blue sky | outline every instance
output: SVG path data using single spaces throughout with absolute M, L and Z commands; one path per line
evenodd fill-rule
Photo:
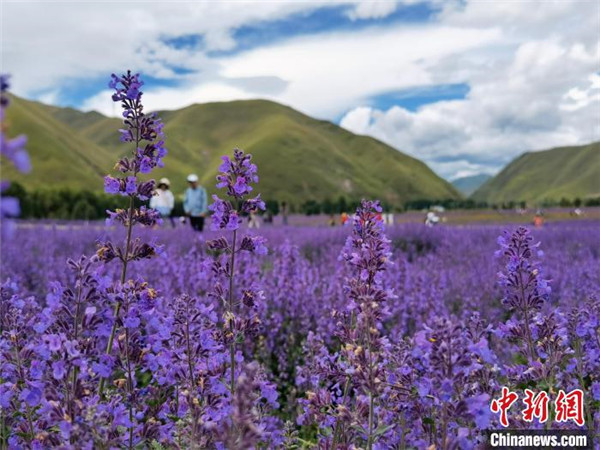
M 371 135 L 420 159 L 448 179 L 479 173 L 493 173 L 521 152 L 599 140 L 600 51 L 597 40 L 600 8 L 599 2 L 472 2 L 467 0 L 345 1 L 279 2 L 237 1 L 184 3 L 168 2 L 134 2 L 120 4 L 118 15 L 112 2 L 74 3 L 37 3 L 14 1 L 3 4 L 1 57 L 3 70 L 12 73 L 15 93 L 48 103 L 115 114 L 106 85 L 108 74 L 130 68 L 142 72 L 146 83 L 146 99 L 151 109 L 173 109 L 199 102 L 262 98 L 284 103 L 314 117 L 331 120 L 356 133 Z
M 398 5 L 395 11 L 384 17 L 378 18 L 367 17 L 359 21 L 348 16 L 353 7 L 346 5 L 327 6 L 306 12 L 301 12 L 293 14 L 280 20 L 270 21 L 244 25 L 234 31 L 233 36 L 237 44 L 232 50 L 221 53 L 214 51 L 214 55 L 225 54 L 233 54 L 262 46 L 266 44 L 305 35 L 329 34 L 333 31 L 342 31 L 353 32 L 373 26 L 391 26 L 400 24 L 425 23 L 433 16 L 435 9 L 427 2 L 407 5 Z

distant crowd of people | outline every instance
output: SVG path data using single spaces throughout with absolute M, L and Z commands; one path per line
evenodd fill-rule
M 342 212 L 339 216 L 339 223 L 335 214 L 330 214 L 328 224 L 333 227 L 338 225 L 345 226 L 349 223 L 351 217 L 347 212 Z M 394 217 L 393 213 L 379 213 L 375 216 L 377 220 L 384 223 L 386 225 L 393 225 L 394 221 Z
M 199 177 L 195 174 L 190 174 L 187 178 L 188 186 L 184 193 L 183 204 L 183 209 L 185 216 L 180 218 L 182 223 L 189 222 L 193 230 L 202 232 L 208 212 L 208 194 L 204 187 L 199 185 Z M 177 225 L 173 213 L 175 206 L 175 198 L 170 188 L 170 181 L 166 178 L 161 178 L 158 183 L 155 194 L 150 200 L 149 206 L 159 212 L 164 221 L 169 222 L 173 228 Z M 444 212 L 443 208 L 436 206 L 427 211 L 423 224 L 428 227 L 433 227 L 444 221 L 439 214 Z M 339 225 L 346 226 L 351 220 L 351 216 L 346 212 L 342 212 L 338 217 L 334 213 L 329 216 L 328 225 L 332 227 Z M 257 211 L 251 211 L 247 217 L 247 228 L 260 228 L 261 222 Z M 289 224 L 289 205 L 284 200 L 279 207 L 279 213 L 281 217 L 281 222 L 284 226 Z M 394 225 L 394 214 L 387 212 L 377 214 L 377 219 L 387 225 Z M 544 225 L 544 215 L 541 210 L 537 210 L 533 219 L 533 224 L 537 229 Z M 273 214 L 269 209 L 262 217 L 262 222 L 266 224 L 273 224 L 274 220 Z M 582 216 L 583 212 L 579 207 L 571 211 L 571 216 Z M 526 210 L 518 209 L 517 214 L 522 215 L 526 214 Z
M 199 177 L 195 174 L 190 174 L 187 178 L 188 186 L 184 193 L 183 202 L 184 216 L 179 218 L 182 223 L 189 222 L 193 230 L 200 232 L 204 230 L 205 222 L 208 212 L 208 195 L 206 189 L 199 184 Z M 172 227 L 176 227 L 176 218 L 173 213 L 175 208 L 175 197 L 171 190 L 171 184 L 169 178 L 161 178 L 158 183 L 154 195 L 150 198 L 149 206 L 159 212 L 164 222 L 170 223 Z M 267 224 L 273 224 L 274 220 L 273 213 L 268 209 L 260 219 L 257 211 L 250 212 L 247 217 L 247 228 L 260 228 L 261 222 Z M 338 216 L 331 214 L 328 222 L 329 226 L 346 225 L 350 222 L 351 217 L 347 212 L 343 212 Z M 289 205 L 284 201 L 279 206 L 279 213 L 282 225 L 289 225 Z M 386 225 L 394 225 L 394 213 L 378 213 L 377 219 L 381 221 Z
M 183 209 L 186 216 L 181 218 L 182 223 L 188 221 L 193 229 L 197 231 L 203 231 L 206 217 L 208 212 L 208 196 L 206 190 L 198 184 L 199 180 L 197 174 L 192 174 L 187 177 L 188 187 L 184 193 Z M 175 227 L 176 221 L 172 214 L 175 204 L 174 194 L 170 190 L 170 181 L 166 178 L 162 178 L 158 184 L 155 196 L 150 201 L 150 207 L 158 210 L 163 218 Z M 246 218 L 248 228 L 258 229 L 263 224 L 269 225 L 274 223 L 274 214 L 269 210 L 260 216 L 257 211 L 250 212 Z M 423 222 L 426 227 L 434 227 L 446 221 L 446 217 L 443 216 L 444 210 L 441 206 L 434 206 L 426 212 Z M 352 216 L 345 211 L 340 214 L 330 214 L 327 223 L 331 227 L 348 225 L 352 220 Z M 284 201 L 279 206 L 279 214 L 282 225 L 289 225 L 289 205 Z M 390 212 L 378 213 L 377 219 L 389 226 L 394 224 L 394 214 Z M 534 226 L 538 228 L 542 227 L 544 223 L 544 213 L 539 208 L 535 213 L 532 221 Z M 583 210 L 576 208 L 570 212 L 571 216 L 583 216 Z M 516 209 L 517 214 L 522 215 L 528 214 L 526 210 Z

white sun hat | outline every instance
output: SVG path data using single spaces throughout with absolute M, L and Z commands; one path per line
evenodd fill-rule
M 170 182 L 168 178 L 163 177 L 163 178 L 160 179 L 158 185 L 164 184 L 165 185 L 168 187 L 170 186 Z
M 187 181 L 190 182 L 198 182 L 199 179 L 197 175 L 195 174 L 190 174 L 189 176 L 188 174 Z

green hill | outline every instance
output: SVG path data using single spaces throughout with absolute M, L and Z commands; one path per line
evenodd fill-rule
M 563 198 L 569 199 L 595 197 L 600 196 L 600 141 L 589 145 L 557 148 L 535 152 L 528 152 L 515 159 L 498 174 L 480 187 L 471 197 L 473 200 L 495 203 L 514 201 L 541 202 L 545 200 L 558 201 Z
M 451 183 L 456 189 L 464 195 L 467 196 L 471 195 L 471 194 L 492 177 L 487 174 L 478 174 L 476 175 L 468 176 L 455 179 Z
M 342 195 L 349 199 L 357 199 L 363 196 L 377 198 L 395 204 L 417 199 L 451 199 L 461 197 L 451 185 L 436 175 L 423 163 L 369 137 L 355 135 L 329 122 L 316 120 L 280 104 L 259 100 L 193 105 L 179 110 L 158 112 L 165 122 L 166 142 L 170 153 L 165 160 L 166 167 L 153 173 L 154 178 L 170 177 L 175 194 L 184 191 L 186 174 L 197 172 L 203 184 L 212 191 L 221 155 L 230 154 L 235 146 L 252 153 L 259 167 L 260 191 L 264 198 L 290 201 L 296 203 L 311 199 L 336 199 Z M 121 121 L 95 112 L 84 113 L 71 108 L 59 108 L 14 97 L 13 105 L 6 111 L 11 128 L 9 134 L 24 133 L 29 136 L 29 150 L 35 170 L 26 177 L 9 170 L 3 177 L 18 180 L 27 187 L 62 186 L 102 190 L 101 175 L 110 171 L 118 157 L 129 151 L 126 145 L 120 143 L 117 129 L 121 127 Z
M 107 162 L 115 158 L 108 149 L 97 145 L 75 132 L 72 128 L 48 113 L 48 107 L 38 103 L 26 101 L 12 97 L 11 107 L 7 109 L 6 120 L 9 138 L 24 133 L 28 139 L 28 147 L 34 168 L 31 173 L 26 175 L 20 174 L 9 164 L 2 164 L 2 178 L 21 182 L 24 186 L 69 186 L 74 188 L 97 187 L 101 188 L 102 176 L 106 173 Z

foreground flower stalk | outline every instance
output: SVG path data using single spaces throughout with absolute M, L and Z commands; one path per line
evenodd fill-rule
M 391 264 L 391 257 L 388 240 L 384 233 L 382 220 L 377 219 L 382 210 L 379 202 L 362 201 L 353 220 L 353 233 L 348 238 L 341 257 L 351 269 L 353 277 L 347 281 L 346 288 L 350 301 L 350 318 L 348 324 L 351 333 L 341 335 L 346 348 L 354 348 L 355 362 L 364 380 L 357 388 L 358 392 L 362 391 L 368 398 L 367 440 L 366 447 L 371 450 L 376 440 L 375 431 L 376 422 L 375 413 L 376 402 L 382 391 L 383 381 L 386 377 L 381 352 L 388 342 L 380 333 L 381 323 L 387 312 L 386 301 L 389 295 L 382 287 L 382 274 Z M 337 444 L 338 425 L 333 440 L 333 449 Z
M 242 215 L 265 209 L 265 203 L 260 199 L 260 194 L 253 198 L 248 195 L 254 190 L 252 185 L 258 182 L 257 167 L 251 161 L 251 155 L 245 153 L 239 149 L 235 149 L 233 159 L 223 156 L 217 177 L 217 188 L 226 189 L 226 194 L 230 200 L 222 200 L 217 195 L 213 195 L 214 202 L 208 207 L 213 213 L 211 219 L 211 229 L 216 230 L 227 230 L 232 232 L 232 239 L 231 244 L 224 238 L 214 240 L 208 243 L 210 249 L 224 251 L 230 256 L 224 266 L 219 263 L 215 266 L 215 272 L 224 274 L 228 280 L 227 300 L 223 299 L 225 307 L 224 321 L 229 331 L 228 335 L 230 354 L 230 386 L 231 394 L 235 395 L 236 383 L 236 346 L 238 337 L 242 337 L 246 331 L 247 325 L 243 325 L 243 318 L 238 317 L 236 309 L 235 292 L 235 267 L 236 255 L 241 251 L 255 252 L 259 254 L 266 254 L 266 249 L 263 238 L 256 236 L 245 236 L 239 245 L 237 239 Z M 253 309 L 257 294 L 251 288 L 243 291 L 243 299 L 238 303 Z M 222 288 L 218 285 L 217 290 L 218 296 L 222 298 Z
M 541 256 L 542 252 L 538 250 L 539 243 L 533 245 L 533 239 L 526 227 L 520 227 L 512 233 L 505 233 L 497 239 L 501 248 L 496 254 L 503 257 L 506 261 L 505 271 L 499 273 L 499 283 L 504 289 L 503 303 L 511 310 L 516 312 L 524 321 L 523 328 L 527 349 L 527 356 L 532 364 L 538 357 L 534 342 L 532 330 L 534 314 L 539 311 L 551 292 L 548 280 L 542 278 L 542 269 L 539 263 L 535 258 L 536 253 Z
M 123 109 L 124 124 L 126 128 L 119 130 L 122 142 L 133 144 L 133 150 L 130 157 L 125 157 L 118 161 L 115 167 L 122 175 L 118 177 L 107 175 L 104 179 L 105 190 L 108 194 L 127 196 L 129 200 L 128 208 L 124 210 L 109 211 L 109 223 L 119 222 L 127 228 L 126 240 L 123 251 L 109 242 L 100 244 L 97 253 L 100 260 L 106 262 L 118 257 L 122 264 L 120 283 L 124 285 L 127 278 L 127 269 L 130 261 L 155 256 L 158 248 L 146 243 L 142 244 L 139 240 L 132 241 L 133 228 L 136 223 L 146 226 L 152 226 L 160 222 L 160 216 L 156 211 L 142 207 L 136 210 L 135 199 L 148 200 L 154 191 L 154 180 L 144 182 L 138 179 L 138 173 L 146 174 L 151 172 L 153 168 L 163 166 L 162 159 L 167 153 L 164 143 L 163 124 L 154 114 L 146 115 L 143 110 L 141 88 L 143 84 L 139 76 L 129 71 L 120 77 L 113 74 L 109 85 L 115 92 L 112 97 L 113 101 L 120 102 Z M 106 354 L 112 353 L 122 302 L 116 302 L 114 312 L 114 323 L 107 343 Z M 105 378 L 100 379 L 99 392 L 102 396 L 104 390 Z M 126 327 L 126 340 L 129 341 L 129 332 Z

